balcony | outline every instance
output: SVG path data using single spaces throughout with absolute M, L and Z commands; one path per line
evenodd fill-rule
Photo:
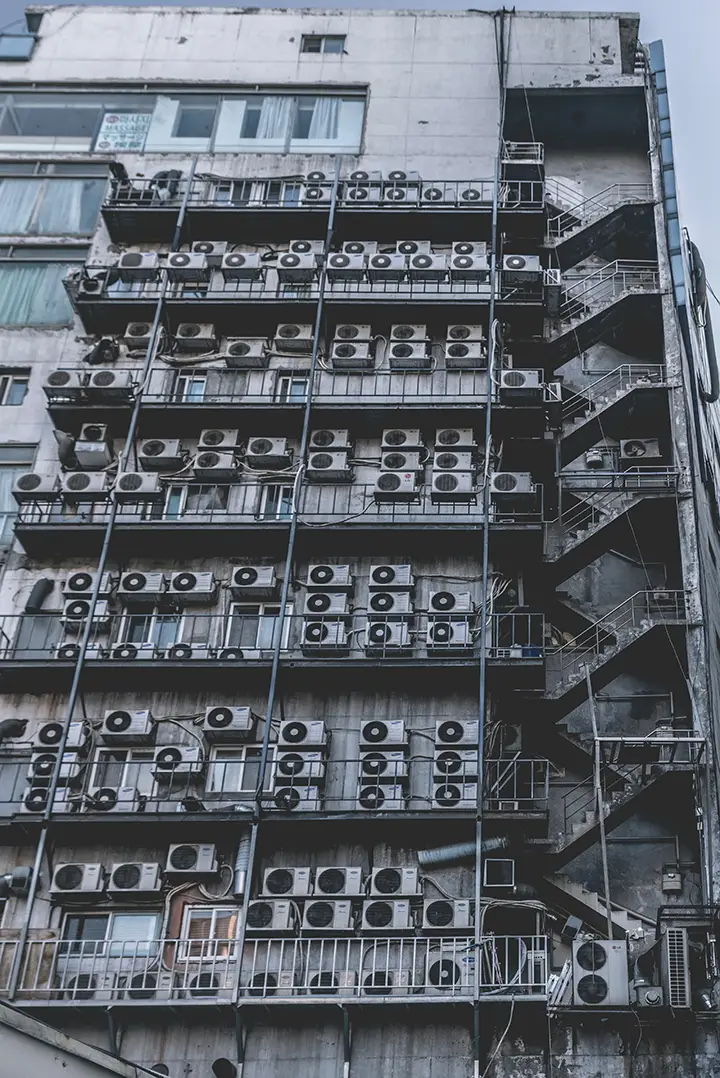
M 351 1000 L 356 1004 L 471 1002 L 476 994 L 494 1001 L 513 1000 L 542 1001 L 546 1000 L 549 958 L 548 939 L 545 935 L 510 936 L 482 935 L 478 946 L 469 934 L 431 938 L 411 935 L 382 937 L 324 936 L 317 938 L 272 937 L 246 941 L 241 961 L 236 939 L 69 942 L 57 940 L 32 941 L 26 946 L 14 1002 L 24 1007 L 106 1009 L 109 1003 L 121 1003 L 124 1008 L 222 1006 L 241 1004 L 312 1006 Z M 0 955 L 0 995 L 7 994 L 8 976 L 17 943 L 5 940 Z

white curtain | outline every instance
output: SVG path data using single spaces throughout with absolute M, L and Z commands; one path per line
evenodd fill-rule
M 0 234 L 20 234 L 28 231 L 39 192 L 44 181 L 37 179 L 26 179 L 9 178 L 0 180 Z
M 308 134 L 308 141 L 337 140 L 338 130 L 339 106 L 339 99 L 332 97 L 318 97 L 315 102 Z
M 72 321 L 72 310 L 62 282 L 71 266 L 63 263 L 38 263 L 22 264 L 0 263 L 0 325 L 9 326 L 42 325 L 69 325 Z
M 28 471 L 30 467 L 19 467 L 4 466 L 0 468 L 0 542 L 4 545 L 11 541 L 14 523 L 18 507 L 16 502 L 12 495 L 12 488 L 17 478 Z
M 259 140 L 276 140 L 283 139 L 286 135 L 292 108 L 292 98 L 286 95 L 264 96 L 261 108 L 256 137 Z
M 37 231 L 40 234 L 69 234 L 83 231 L 82 211 L 83 205 L 83 191 L 85 180 L 49 180 L 38 216 Z M 85 230 L 89 230 L 87 224 Z

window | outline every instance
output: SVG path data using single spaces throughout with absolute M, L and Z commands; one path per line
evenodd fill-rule
M 33 34 L 21 33 L 16 34 L 0 33 L 0 61 L 25 61 L 31 58 L 37 38 Z
M 127 614 L 122 620 L 118 642 L 140 645 L 145 644 L 154 644 L 159 650 L 164 650 L 172 646 L 178 640 L 181 621 L 181 614 L 158 614 L 154 608 L 151 612 Z
M 177 113 L 177 117 L 173 137 L 177 139 L 209 139 L 213 132 L 215 117 L 217 109 L 216 104 L 206 105 L 180 102 Z
M 22 404 L 26 395 L 29 383 L 29 371 L 23 373 L 0 375 L 0 406 L 18 406 Z
M 148 519 L 179 519 L 187 515 L 211 515 L 216 512 L 226 512 L 228 505 L 230 487 L 202 484 L 178 484 L 168 486 L 164 503 L 148 506 Z
M 137 955 L 146 956 L 153 954 L 157 949 L 155 942 L 159 929 L 160 914 L 156 913 L 115 913 L 68 915 L 65 922 L 60 954 L 92 958 L 100 956 L 132 958 Z
M 204 373 L 191 372 L 187 373 L 177 373 L 172 392 L 172 401 L 178 403 L 195 403 L 200 402 L 204 399 L 207 383 L 207 377 Z
M 142 151 L 156 100 L 155 95 L 44 93 L 15 93 L 0 96 L 0 148 L 23 150 L 54 149 L 76 152 L 86 152 L 94 149 L 100 152 Z
M 275 399 L 280 403 L 303 403 L 306 401 L 309 387 L 309 377 L 304 375 L 281 375 L 278 378 L 275 391 Z
M 215 152 L 238 149 L 256 152 L 338 152 L 355 153 L 359 152 L 364 112 L 364 97 L 322 95 L 254 94 L 236 99 L 225 98 L 222 105 L 215 138 Z
M 0 235 L 89 235 L 93 232 L 106 185 L 106 166 L 86 165 L 87 175 L 71 177 L 63 174 L 67 170 L 61 165 L 46 165 L 38 163 L 34 167 L 31 163 L 19 169 L 11 164 L 0 164 Z M 26 175 L 17 175 L 20 170 Z
M 35 461 L 36 446 L 26 445 L 0 445 L 0 545 L 8 546 L 11 541 L 14 523 L 17 513 L 18 507 L 12 494 L 12 488 L 17 478 L 31 469 Z M 13 390 L 12 383 L 6 392 L 18 395 L 20 386 L 20 381 L 17 390 Z M 2 399 L 3 404 L 21 402 Z M 25 378 L 25 389 L 28 384 Z M 13 376 L 9 379 L 11 383 Z
M 152 765 L 154 758 L 153 750 L 126 748 L 98 749 L 93 768 L 90 789 L 109 787 L 117 789 L 124 786 L 131 787 L 146 795 L 151 794 L 154 788 L 154 782 L 152 774 Z
M 301 42 L 301 53 L 306 54 L 343 54 L 345 50 L 345 35 L 303 35 Z
M 269 483 L 262 488 L 258 515 L 260 519 L 272 519 L 283 520 L 288 519 L 292 516 L 293 489 L 292 485 Z
M 9 327 L 30 326 L 66 326 L 72 324 L 72 308 L 62 282 L 70 269 L 81 266 L 85 257 L 85 248 L 0 247 L 0 325 Z
M 233 604 L 230 612 L 225 646 L 239 648 L 243 650 L 272 650 L 277 642 L 280 623 L 280 604 L 260 603 L 262 604 Z M 282 647 L 287 649 L 292 609 L 289 603 L 282 636 Z
M 220 746 L 216 749 L 209 766 L 205 789 L 206 795 L 211 794 L 225 795 L 234 794 L 254 794 L 259 779 L 261 750 L 260 746 L 244 746 L 236 748 L 225 748 Z M 266 773 L 266 784 L 272 783 L 272 768 L 267 768 Z
M 182 949 L 182 957 L 212 960 L 222 957 L 230 957 L 235 950 L 234 942 L 237 938 L 238 926 L 238 909 L 233 907 L 188 906 L 185 911 L 182 933 L 183 940 L 187 941 Z

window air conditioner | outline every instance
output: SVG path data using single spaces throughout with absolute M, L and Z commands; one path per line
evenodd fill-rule
M 345 253 L 332 253 L 328 258 L 326 271 L 327 279 L 332 282 L 339 281 L 362 281 L 365 275 L 366 261 L 364 256 Z
M 461 811 L 470 810 L 476 810 L 478 787 L 477 783 L 461 783 L 447 782 L 433 787 L 433 807 L 444 809 L 444 808 Z
M 14 499 L 20 504 L 33 501 L 53 501 L 60 497 L 60 491 L 57 477 L 47 477 L 32 473 L 26 473 L 15 480 L 12 491 Z
M 158 254 L 154 252 L 144 252 L 128 251 L 121 255 L 116 265 L 120 280 L 124 282 L 147 281 L 155 280 L 158 276 L 160 266 Z
M 402 934 L 414 931 L 414 925 L 409 902 L 405 900 L 387 901 L 382 898 L 363 902 L 361 928 L 361 934 L 366 935 Z
M 274 565 L 244 565 L 233 570 L 231 578 L 230 589 L 233 598 L 242 600 L 244 597 L 261 598 L 273 597 L 277 590 L 277 582 Z
M 206 282 L 210 280 L 210 269 L 205 254 L 194 252 L 170 252 L 167 257 L 166 270 L 168 279 L 173 282 Z
M 370 282 L 399 281 L 403 280 L 407 272 L 407 257 L 397 254 L 375 254 L 368 257 L 368 275 Z
M 43 388 L 49 403 L 73 403 L 81 401 L 84 396 L 84 388 L 87 376 L 84 371 L 58 369 L 49 374 L 44 384 Z
M 510 254 L 504 256 L 502 264 L 504 283 L 531 283 L 542 278 L 542 268 L 539 256 L 529 255 Z
M 184 784 L 200 777 L 204 769 L 204 759 L 199 745 L 191 746 L 169 746 L 156 747 L 153 764 L 153 774 L 157 782 L 163 784 L 179 783 Z
M 318 269 L 315 256 L 311 254 L 298 254 L 289 252 L 280 255 L 277 260 L 277 272 L 278 280 L 282 283 L 310 283 L 316 279 Z
M 239 477 L 239 465 L 232 451 L 222 451 L 206 450 L 195 455 L 192 461 L 192 468 L 195 478 L 218 483 L 236 481 Z
M 141 441 L 138 453 L 138 462 L 141 469 L 147 471 L 166 471 L 171 472 L 180 470 L 185 460 L 185 456 L 182 452 L 179 439 L 161 439 L 155 438 Z
M 274 341 L 275 348 L 278 352 L 307 353 L 312 351 L 314 331 L 312 324 L 297 324 L 287 323 L 277 325 Z
M 104 402 L 121 403 L 129 403 L 134 395 L 134 372 L 127 370 L 114 370 L 100 367 L 89 374 L 86 384 L 86 394 L 90 403 Z
M 438 899 L 423 902 L 423 913 L 422 928 L 424 932 L 430 934 L 449 935 L 458 930 L 466 932 L 473 927 L 471 909 L 471 904 L 469 900 L 455 900 Z
M 264 871 L 261 896 L 271 898 L 288 897 L 305 898 L 313 893 L 312 876 L 310 866 L 295 867 L 269 868 Z
M 381 655 L 398 650 L 411 648 L 413 643 L 408 624 L 404 621 L 369 620 L 365 625 L 364 634 L 364 646 L 366 653 Z
M 472 995 L 474 990 L 476 953 L 465 948 L 443 947 L 428 953 L 425 966 L 425 993 L 449 996 L 456 995 Z
M 414 614 L 414 608 L 411 596 L 409 591 L 377 591 L 371 590 L 369 593 L 367 610 L 369 618 L 375 615 L 384 617 L 407 616 Z
M 65 600 L 60 622 L 68 633 L 79 632 L 84 629 L 90 615 L 91 599 L 79 598 Z M 92 615 L 92 625 L 94 630 L 98 631 L 107 630 L 111 619 L 107 600 L 97 600 Z
M 310 453 L 305 475 L 307 479 L 316 482 L 339 483 L 349 483 L 353 481 L 354 475 L 354 470 L 350 464 L 348 451 L 333 452 L 322 451 Z
M 410 257 L 409 262 L 409 277 L 411 281 L 443 281 L 448 275 L 448 256 L 444 254 L 417 254 Z
M 123 338 L 129 350 L 146 350 L 150 344 L 152 337 L 152 323 L 144 322 L 135 322 L 127 324 Z
M 157 728 L 150 710 L 131 710 L 117 709 L 106 711 L 103 720 L 99 733 L 99 737 L 102 743 L 108 745 L 133 745 L 154 744 Z
M 318 786 L 280 786 L 276 784 L 273 790 L 273 802 L 276 809 L 282 812 L 321 812 L 323 807 L 322 799 Z
M 317 867 L 315 874 L 315 894 L 335 897 L 340 896 L 359 896 L 364 894 L 362 869 L 358 867 L 349 867 L 329 866 L 327 867 Z
M 447 341 L 445 347 L 445 364 L 447 369 L 484 369 L 487 365 L 487 351 L 485 343 L 481 341 L 468 342 L 458 341 Z
M 216 847 L 214 844 L 199 844 L 177 843 L 169 846 L 165 870 L 166 875 L 175 877 L 196 878 L 200 876 L 213 875 L 217 873 L 219 869 Z
M 537 400 L 542 400 L 544 376 L 541 370 L 527 370 L 515 368 L 500 371 L 500 387 L 499 394 L 501 403 L 530 402 Z
M 162 572 L 155 571 L 151 572 L 129 571 L 121 575 L 118 591 L 118 596 L 124 603 L 128 604 L 134 601 L 146 602 L 162 600 L 166 592 L 168 581 L 166 575 Z
M 470 471 L 464 472 L 438 472 L 434 471 L 432 475 L 431 492 L 431 500 L 433 504 L 453 502 L 475 502 L 477 492 L 474 480 L 474 473 Z
M 302 612 L 304 616 L 334 616 L 350 614 L 349 597 L 346 592 L 335 593 L 327 591 L 320 591 L 316 592 L 309 592 L 305 595 Z
M 262 277 L 263 265 L 260 252 L 249 252 L 231 251 L 224 254 L 221 260 L 221 273 L 225 282 L 234 281 L 255 281 Z
M 342 620 L 304 620 L 302 628 L 301 650 L 307 654 L 327 654 L 348 653 L 350 649 L 350 641 L 347 624 Z
M 413 501 L 418 497 L 419 489 L 417 485 L 417 474 L 413 472 L 381 472 L 376 479 L 374 491 L 374 497 L 376 501 Z
M 214 324 L 188 322 L 179 324 L 173 336 L 173 343 L 176 350 L 181 353 L 202 352 L 211 352 L 217 349 L 218 342 Z
M 462 746 L 476 747 L 478 745 L 479 727 L 477 720 L 470 720 L 442 719 L 436 721 L 435 740 L 436 745 L 453 747 Z
M 296 930 L 294 904 L 289 901 L 259 899 L 248 903 L 246 918 L 246 932 L 249 937 L 268 935 L 273 936 L 294 935 Z
M 97 572 L 78 571 L 69 575 L 63 584 L 63 594 L 65 598 L 77 597 L 90 597 L 97 581 Z M 102 575 L 98 594 L 98 598 L 109 598 L 115 581 L 111 573 L 107 572 Z
M 172 597 L 180 601 L 182 605 L 187 605 L 192 603 L 207 604 L 217 600 L 218 583 L 212 572 L 205 572 L 195 573 L 188 571 L 183 571 L 171 574 L 167 596 Z
M 326 771 L 325 757 L 324 752 L 313 751 L 304 753 L 294 752 L 279 753 L 276 758 L 273 777 L 274 786 L 305 785 L 320 785 L 324 783 Z
M 381 470 L 398 472 L 403 471 L 413 471 L 419 474 L 424 473 L 424 464 L 421 460 L 421 454 L 420 450 L 401 451 L 395 450 L 383 450 L 381 460 Z
M 383 785 L 405 785 L 408 781 L 408 765 L 404 749 L 383 751 L 377 750 L 360 754 L 359 783 L 363 786 L 375 783 Z
M 225 364 L 228 369 L 262 369 L 267 368 L 269 361 L 269 355 L 266 338 L 233 338 L 226 338 L 225 350 L 221 357 L 225 359 Z
M 359 783 L 357 799 L 357 810 L 362 811 L 376 811 L 380 812 L 393 811 L 403 811 L 406 807 L 406 788 L 402 785 L 383 785 L 374 781 L 366 785 Z
M 307 587 L 316 590 L 345 590 L 352 591 L 354 583 L 349 565 L 309 564 L 307 574 Z
M 117 501 L 121 503 L 142 502 L 158 502 L 164 499 L 165 490 L 161 482 L 161 478 L 158 474 L 138 472 L 119 472 L 113 489 Z
M 407 743 L 407 737 L 404 720 L 385 720 L 373 719 L 362 724 L 360 734 L 360 751 L 378 749 L 405 747 Z
M 74 898 L 87 898 L 91 899 L 104 891 L 105 883 L 103 866 L 98 863 L 60 863 L 54 870 L 50 887 L 50 893 L 51 897 Z
M 629 980 L 627 940 L 589 940 L 580 938 L 572 941 L 573 1007 L 629 1007 Z
M 361 342 L 340 341 L 334 340 L 331 346 L 330 361 L 333 368 L 338 370 L 347 369 L 372 369 L 374 365 L 374 356 L 370 342 Z
M 203 255 L 206 259 L 208 266 L 215 268 L 220 266 L 223 258 L 227 251 L 228 245 L 227 241 L 217 241 L 199 240 L 191 242 L 191 250 L 193 254 Z
M 108 473 L 67 472 L 61 478 L 61 490 L 63 499 L 68 502 L 81 501 L 105 500 L 108 495 Z
M 85 795 L 84 804 L 85 811 L 125 813 L 134 813 L 140 810 L 143 804 L 143 797 L 135 787 L 127 786 L 117 787 L 108 786 L 91 788 Z
M 354 932 L 354 921 L 351 902 L 346 900 L 334 901 L 316 900 L 305 903 L 303 911 L 302 930 L 305 935 L 341 934 Z
M 248 464 L 256 468 L 263 468 L 278 469 L 288 467 L 292 464 L 292 451 L 288 445 L 288 440 L 283 438 L 255 437 L 250 439 L 247 445 L 245 459 Z
M 160 892 L 162 888 L 161 867 L 158 863 L 142 863 L 132 862 L 112 864 L 106 892 L 116 898 L 127 896 L 132 900 L 136 898 L 138 894 L 147 894 L 154 895 Z
M 327 734 L 324 721 L 320 720 L 303 721 L 299 720 L 287 720 L 281 722 L 278 737 L 278 748 L 293 749 L 321 748 L 327 743 Z
M 249 707 L 223 706 L 211 706 L 206 708 L 201 730 L 209 743 L 231 743 L 248 741 L 253 739 L 259 718 Z

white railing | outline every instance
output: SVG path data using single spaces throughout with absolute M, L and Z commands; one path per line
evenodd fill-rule
M 636 387 L 662 384 L 665 376 L 665 367 L 661 364 L 651 364 L 632 363 L 622 364 L 598 378 L 583 390 L 572 394 L 563 401 L 562 412 L 564 421 L 584 414 L 594 405 L 603 405 L 613 397 Z
M 649 261 L 616 260 L 588 274 L 568 274 L 563 277 L 564 291 L 559 313 L 560 322 L 569 322 L 605 307 L 624 294 L 638 292 L 658 291 L 660 287 L 660 277 L 657 263 Z
M 561 237 L 568 232 L 600 218 L 619 206 L 627 204 L 653 202 L 653 187 L 650 183 L 614 184 L 593 195 L 583 199 L 579 199 L 576 191 L 556 180 L 552 187 L 560 200 L 568 207 L 548 220 L 548 237 L 552 239 Z

